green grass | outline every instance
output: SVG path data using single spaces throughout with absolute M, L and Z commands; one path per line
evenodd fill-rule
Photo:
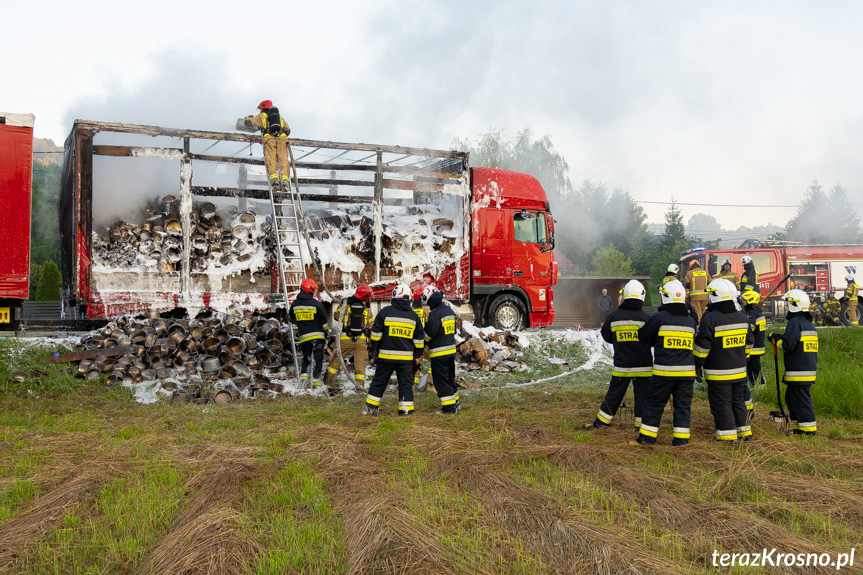
M 665 414 L 657 448 L 629 448 L 633 423 L 621 416 L 610 429 L 588 433 L 579 426 L 593 419 L 611 370 L 604 364 L 541 384 L 508 387 L 519 379 L 547 377 L 561 372 L 545 363 L 545 356 L 566 357 L 574 368 L 588 357 L 580 346 L 553 334 L 524 351 L 524 359 L 541 365 L 527 374 L 486 374 L 482 390 L 461 390 L 463 412 L 454 418 L 437 415 L 438 399 L 431 394 L 417 394 L 415 416 L 397 418 L 395 389 L 387 389 L 380 417 L 359 416 L 365 398 L 285 398 L 269 402 L 245 401 L 223 406 L 138 405 L 126 394 L 78 379 L 68 383 L 60 365 L 53 368 L 34 394 L 24 386 L 0 382 L 0 467 L 0 538 L 26 533 L 12 560 L 0 553 L 0 563 L 11 560 L 12 572 L 126 574 L 145 570 L 165 541 L 173 541 L 179 558 L 210 549 L 198 541 L 177 541 L 177 519 L 198 506 L 215 470 L 230 470 L 208 508 L 224 513 L 223 530 L 209 535 L 225 554 L 238 553 L 231 572 L 249 574 L 378 572 L 551 573 L 632 567 L 644 573 L 712 573 L 704 559 L 714 551 L 741 552 L 791 541 L 802 548 L 836 553 L 858 544 L 863 525 L 859 487 L 863 482 L 863 422 L 847 393 L 833 405 L 814 395 L 821 433 L 813 440 L 785 436 L 765 419 L 774 384 L 756 391 L 755 441 L 749 446 L 718 446 L 712 441 L 713 421 L 704 398 L 693 401 L 693 442 L 685 449 L 670 448 L 669 413 Z M 818 389 L 849 384 L 863 331 L 822 330 Z M 27 520 L 40 503 L 86 472 L 96 474 L 92 488 L 75 495 L 35 528 Z M 45 351 L 23 350 L 4 340 L 2 366 L 37 365 Z M 237 541 L 254 543 L 237 551 Z
M 860 371 L 863 364 L 863 330 L 846 328 L 818 329 L 819 345 L 817 379 L 811 390 L 812 397 L 817 417 L 828 417 L 859 420 L 863 414 L 863 378 Z M 762 367 L 768 383 L 766 386 L 757 386 L 753 391 L 753 398 L 760 403 L 771 405 L 773 409 L 777 409 L 775 365 L 772 348 L 768 341 L 767 352 L 762 358 Z M 781 350 L 778 357 L 780 373 L 785 373 Z M 780 383 L 783 407 L 785 407 L 785 385 Z M 777 326 L 768 332 L 783 332 L 784 326 Z

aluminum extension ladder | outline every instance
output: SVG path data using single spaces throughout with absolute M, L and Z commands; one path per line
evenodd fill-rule
M 289 317 L 288 294 L 293 291 L 299 291 L 301 282 L 306 278 L 306 266 L 301 247 L 302 227 L 304 223 L 298 215 L 297 198 L 298 190 L 287 181 L 283 180 L 288 186 L 287 192 L 282 188 L 274 188 L 274 181 L 270 180 L 268 185 L 273 212 L 273 223 L 272 230 L 275 237 L 281 290 L 288 319 Z M 291 349 L 295 365 L 297 380 L 300 381 L 300 370 L 297 358 L 297 344 L 292 327 L 290 331 Z

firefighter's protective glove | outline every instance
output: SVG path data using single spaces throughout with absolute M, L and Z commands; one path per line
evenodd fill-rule
M 695 368 L 696 377 L 696 381 L 700 383 L 704 381 L 703 372 L 703 367 L 700 365 L 696 365 Z
M 244 118 L 244 125 L 248 127 L 251 127 L 252 125 L 252 120 L 251 122 L 252 116 L 248 116 Z
M 768 339 L 771 343 L 776 344 L 782 339 L 782 335 L 778 333 L 773 333 L 768 336 Z

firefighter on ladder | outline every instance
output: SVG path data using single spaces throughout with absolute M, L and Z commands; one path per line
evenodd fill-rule
M 715 440 L 720 441 L 735 442 L 739 439 L 750 442 L 752 434 L 744 398 L 747 374 L 747 351 L 752 348 L 754 340 L 749 322 L 745 314 L 736 308 L 737 289 L 731 281 L 724 279 L 713 279 L 707 287 L 710 303 L 695 337 L 693 350 L 696 368 L 696 381 L 707 381 L 708 398 L 715 425 Z
M 844 296 L 847 298 L 846 308 L 850 325 L 849 327 L 858 327 L 859 323 L 857 317 L 857 309 L 859 289 L 856 283 L 854 275 L 850 274 L 845 277 L 847 284 Z
M 254 126 L 261 130 L 265 164 L 268 173 L 270 185 L 274 188 L 281 187 L 287 191 L 290 176 L 287 146 L 288 146 L 288 137 L 291 131 L 289 126 L 271 100 L 264 100 L 258 105 L 259 113 L 254 116 L 248 116 L 243 120 L 246 126 Z
M 317 387 L 321 385 L 321 376 L 323 364 L 323 352 L 328 329 L 327 314 L 321 302 L 313 297 L 318 288 L 314 280 L 307 278 L 301 282 L 300 291 L 290 307 L 289 318 L 291 322 L 297 324 L 299 342 L 302 356 L 300 384 L 308 383 L 310 370 L 312 374 L 312 387 Z
M 817 434 L 817 423 L 811 396 L 811 386 L 816 383 L 818 347 L 818 336 L 808 311 L 810 302 L 809 297 L 803 290 L 791 289 L 781 298 L 788 302 L 787 326 L 783 334 L 772 333 L 769 338 L 784 353 L 784 369 L 783 380 L 787 387 L 785 397 L 789 412 L 793 434 L 812 436 Z
M 605 341 L 614 346 L 612 374 L 608 391 L 600 406 L 593 423 L 583 425 L 584 429 L 591 430 L 599 429 L 605 426 L 610 426 L 631 382 L 633 387 L 635 428 L 639 428 L 642 421 L 643 405 L 653 368 L 651 349 L 638 341 L 638 331 L 649 319 L 649 314 L 642 309 L 646 293 L 643 285 L 638 280 L 630 280 L 622 289 L 623 300 L 618 308 L 610 313 L 600 330 L 601 335 Z
M 370 333 L 374 318 L 369 306 L 372 294 L 372 290 L 370 286 L 364 284 L 357 287 L 353 296 L 349 297 L 344 303 L 347 307 L 343 322 L 341 337 L 337 343 L 340 347 L 342 359 L 353 354 L 355 373 L 354 377 L 358 387 L 365 389 L 365 372 L 368 359 L 367 337 Z M 341 365 L 339 353 L 333 355 L 323 381 L 324 385 L 329 385 L 334 379 Z M 339 314 L 338 308 L 334 313 Z
M 701 268 L 699 262 L 694 258 L 690 264 L 690 269 L 685 278 L 684 285 L 688 292 L 689 300 L 697 315 L 697 321 L 700 322 L 706 308 L 708 297 L 706 289 L 711 280 L 709 273 Z
M 411 307 L 411 288 L 405 284 L 399 284 L 392 292 L 391 305 L 383 308 L 374 320 L 371 335 L 372 354 L 376 362 L 375 375 L 369 387 L 365 407 L 362 413 L 368 415 L 378 415 L 383 394 L 394 371 L 397 375 L 399 400 L 398 415 L 412 415 L 414 410 L 414 401 L 412 377 L 415 365 L 420 362 L 425 345 L 423 325 Z
M 685 288 L 679 280 L 673 280 L 660 287 L 664 309 L 652 316 L 638 332 L 639 341 L 646 346 L 654 348 L 653 369 L 645 400 L 638 439 L 630 441 L 630 445 L 652 445 L 656 443 L 663 410 L 669 399 L 673 394 L 673 434 L 672 445 L 681 446 L 689 443 L 690 435 L 691 406 L 695 373 L 695 362 L 693 352 L 693 340 L 697 324 L 689 314 L 685 304 Z

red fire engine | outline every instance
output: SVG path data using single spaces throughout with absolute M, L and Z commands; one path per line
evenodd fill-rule
M 707 250 L 703 248 L 695 248 L 682 253 L 680 269 L 688 269 L 690 262 L 694 259 L 714 277 L 720 272 L 723 261 L 730 260 L 734 274 L 740 276 L 744 270 L 740 260 L 742 256 L 749 255 L 752 259 L 758 275 L 757 280 L 763 297 L 776 287 L 773 295 L 780 296 L 790 289 L 802 289 L 812 297 L 821 300 L 832 290 L 838 299 L 843 296 L 846 285 L 845 276 L 854 275 L 858 286 L 863 278 L 863 245 L 781 245 L 765 242 L 754 248 L 744 248 Z M 785 317 L 784 301 L 772 297 L 764 306 L 766 313 L 773 313 L 775 317 Z M 858 306 L 858 317 L 861 312 Z M 843 304 L 843 317 L 845 312 Z

